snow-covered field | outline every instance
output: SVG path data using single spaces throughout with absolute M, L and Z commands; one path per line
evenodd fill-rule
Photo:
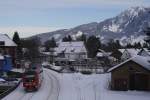
M 63 74 L 60 78 L 61 87 L 60 90 L 59 100 L 150 100 L 150 92 L 146 92 L 128 91 L 112 91 L 108 90 L 108 86 L 109 82 L 110 74 L 100 74 L 94 75 L 96 74 L 90 75 L 85 75 L 87 76 L 80 74 Z
M 29 93 L 25 93 L 21 85 L 13 92 L 2 100 L 135 100 L 150 100 L 150 92 L 128 91 L 112 91 L 108 90 L 108 86 L 110 75 L 111 74 L 99 74 L 87 75 L 83 75 L 78 73 L 74 74 L 59 74 L 53 71 L 51 71 L 47 69 L 45 69 L 44 72 L 44 78 L 45 78 L 43 83 L 42 86 L 38 92 Z

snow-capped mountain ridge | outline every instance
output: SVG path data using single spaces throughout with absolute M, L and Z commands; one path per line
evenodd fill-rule
M 52 32 L 45 33 L 37 35 L 36 36 L 41 38 L 42 43 L 43 42 L 47 40 L 51 37 L 58 37 L 55 39 L 59 40 L 63 38 L 64 36 L 69 35 L 73 36 L 74 38 L 82 33 L 82 34 L 86 34 L 88 36 L 93 35 L 100 36 L 104 38 L 103 40 L 106 41 L 110 39 L 120 38 L 125 37 L 132 37 L 130 36 L 137 38 L 142 35 L 143 37 L 144 33 L 143 30 L 147 27 L 150 21 L 150 8 L 142 7 L 132 7 L 122 12 L 118 15 L 115 17 L 109 19 L 103 20 L 105 21 L 99 22 L 100 23 L 94 22 L 90 23 L 81 25 L 74 28 L 68 29 L 64 29 Z
M 131 33 L 129 34 L 143 31 L 140 29 L 143 28 L 144 28 L 144 24 L 149 24 L 145 22 L 148 22 L 150 16 L 149 15 L 150 8 L 138 7 L 133 7 L 131 8 L 126 10 L 122 12 L 122 13 L 115 17 L 104 21 L 105 22 L 109 23 L 105 25 L 104 24 L 105 28 L 102 29 L 102 31 L 106 31 L 121 33 L 125 32 L 126 33 Z M 132 29 L 131 27 L 132 25 Z

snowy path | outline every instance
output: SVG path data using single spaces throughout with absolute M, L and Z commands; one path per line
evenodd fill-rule
M 53 74 L 50 73 L 52 72 L 48 71 L 50 70 L 44 69 L 44 79 L 42 85 L 37 92 L 32 92 L 26 93 L 23 88 L 21 83 L 20 86 L 10 94 L 1 100 L 58 100 L 59 92 L 59 82 Z

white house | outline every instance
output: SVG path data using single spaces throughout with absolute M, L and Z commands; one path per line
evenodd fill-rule
M 124 61 L 128 59 L 137 55 L 138 55 L 138 54 L 140 50 L 138 49 L 125 49 L 121 57 L 121 60 Z
M 58 57 L 59 58 L 68 59 L 69 60 L 73 60 L 86 59 L 87 57 L 87 51 L 85 47 L 84 42 L 80 41 L 76 41 L 74 42 L 62 42 L 57 46 L 59 47 L 55 48 L 55 51 Z

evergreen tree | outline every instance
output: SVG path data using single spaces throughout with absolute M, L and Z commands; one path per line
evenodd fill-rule
M 49 51 L 50 48 L 53 48 L 57 46 L 56 43 L 55 38 L 53 36 L 52 38 L 44 43 L 45 48 L 46 46 L 46 51 Z
M 17 45 L 17 60 L 20 60 L 22 57 L 22 49 L 21 42 L 18 32 L 16 32 L 18 31 L 14 32 L 13 40 Z
M 128 43 L 126 46 L 126 48 L 133 48 L 133 44 L 132 46 L 131 43 Z
M 19 47 L 21 43 L 19 35 L 17 31 L 15 32 L 14 33 L 13 40 Z
M 147 36 L 148 37 L 144 40 L 147 42 L 149 50 L 150 48 L 150 27 L 147 27 L 146 31 L 145 29 L 144 32 Z
M 67 42 L 68 40 L 69 39 L 65 36 L 62 40 L 63 42 Z
M 100 38 L 98 38 L 94 36 L 91 36 L 87 39 L 86 46 L 88 53 L 88 57 L 92 58 L 96 56 L 97 53 L 99 48 L 101 47 L 101 43 L 99 39 Z
M 143 46 L 143 48 L 148 48 L 148 44 L 146 43 L 144 43 Z
M 30 38 L 32 39 L 27 39 L 21 40 L 21 41 L 23 48 L 26 48 L 28 50 L 26 51 L 25 51 L 23 55 L 25 58 L 25 59 L 29 60 L 33 60 L 37 58 L 39 58 L 39 53 L 40 55 L 39 50 L 39 48 L 40 44 L 41 44 L 39 39 L 37 38 Z
M 66 36 L 61 40 L 64 42 L 68 42 L 73 41 L 72 37 L 69 35 L 67 36 Z
M 139 41 L 137 44 L 136 42 L 133 46 L 133 47 L 138 49 L 142 48 L 141 43 Z
M 116 40 L 115 45 L 116 43 L 116 49 L 121 49 L 122 47 L 119 41 L 120 40 Z
M 114 41 L 113 39 L 110 39 L 107 45 L 107 49 L 110 51 L 116 51 L 116 50 L 121 48 L 121 46 L 119 40 Z
M 68 41 L 72 41 L 73 40 L 71 36 L 69 34 L 68 36 Z
M 83 41 L 85 44 L 86 40 L 86 36 L 87 35 L 83 34 L 81 36 L 77 38 L 77 41 Z

